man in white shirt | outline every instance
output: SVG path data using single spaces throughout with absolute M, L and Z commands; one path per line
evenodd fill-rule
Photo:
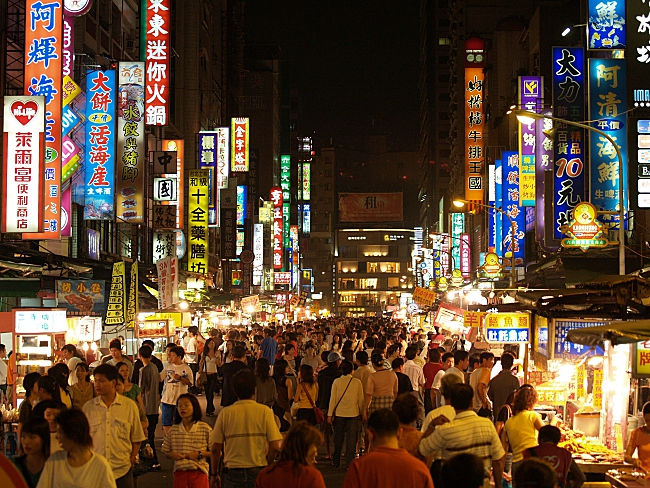
M 458 374 L 463 380 L 463 384 L 465 381 L 465 377 L 464 373 L 467 369 L 469 365 L 469 352 L 462 350 L 457 350 L 453 352 L 454 358 L 454 366 L 448 369 L 445 374 Z
M 436 399 L 434 407 L 439 407 L 445 404 L 442 396 L 440 391 L 441 389 L 441 382 L 443 377 L 449 369 L 453 367 L 454 363 L 454 359 L 453 354 L 448 352 L 442 355 L 442 369 L 437 373 L 435 377 L 432 385 L 432 389 L 435 394 L 435 399 Z M 462 376 L 461 379 L 462 382 Z
M 116 488 L 134 488 L 134 482 L 132 468 L 137 461 L 137 457 L 141 442 L 146 439 L 140 421 L 138 407 L 133 401 L 117 394 L 116 387 L 118 372 L 114 366 L 105 364 L 97 367 L 94 371 L 94 385 L 97 396 L 84 404 L 83 409 L 89 421 L 93 443 L 93 451 L 103 456 L 108 460 L 116 480 Z
M 160 374 L 160 378 L 165 384 L 161 400 L 162 424 L 166 435 L 173 424 L 173 418 L 177 400 L 180 395 L 188 392 L 188 387 L 193 384 L 192 379 L 192 372 L 188 364 L 183 363 L 184 353 L 183 347 L 175 346 L 168 351 L 168 356 L 169 362 L 164 365 L 164 369 Z
M 342 376 L 333 381 L 328 412 L 328 423 L 333 424 L 334 434 L 334 452 L 331 464 L 336 467 L 340 467 L 340 461 L 344 439 L 346 442 L 346 466 L 350 466 L 356 455 L 356 446 L 359 434 L 359 418 L 363 413 L 364 391 L 360 380 L 352 376 L 353 366 L 350 361 L 343 361 L 340 366 Z
M 473 405 L 473 409 L 477 414 L 483 408 L 482 416 L 489 416 L 486 411 L 491 409 L 492 406 L 487 394 L 488 392 L 488 387 L 491 377 L 491 372 L 494 365 L 494 354 L 488 351 L 484 351 L 480 356 L 481 366 L 473 371 L 470 376 L 469 383 L 474 392 Z

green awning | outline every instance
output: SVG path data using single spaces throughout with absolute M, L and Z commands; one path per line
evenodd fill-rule
M 608 325 L 592 327 L 570 330 L 567 335 L 567 341 L 591 347 L 601 345 L 604 340 L 609 340 L 613 345 L 633 343 L 650 340 L 650 320 L 639 320 L 635 321 L 625 321 L 613 322 Z
M 2 278 L 0 281 L 0 297 L 12 297 L 35 298 L 37 297 L 41 286 L 41 279 L 17 278 Z

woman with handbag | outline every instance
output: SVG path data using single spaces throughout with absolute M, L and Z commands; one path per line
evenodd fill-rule
M 297 404 L 296 419 L 306 421 L 314 426 L 318 423 L 316 417 L 314 399 L 318 398 L 318 385 L 314 378 L 313 368 L 308 365 L 302 365 L 299 369 L 299 382 L 293 404 Z
M 288 363 L 284 360 L 276 360 L 274 365 L 272 377 L 276 386 L 277 398 L 273 406 L 273 411 L 280 421 L 280 432 L 284 432 L 288 431 L 291 425 L 285 415 L 291 410 L 291 402 L 294 396 L 293 392 L 292 381 L 287 376 L 289 369 Z
M 205 392 L 206 400 L 207 404 L 206 409 L 206 416 L 215 416 L 214 394 L 219 392 L 218 371 L 218 356 L 216 342 L 211 338 L 206 341 L 199 367 L 199 371 L 202 379 L 204 378 Z

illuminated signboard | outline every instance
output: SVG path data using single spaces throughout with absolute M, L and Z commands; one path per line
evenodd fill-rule
M 588 0 L 588 10 L 587 31 L 588 49 L 593 50 L 601 50 L 624 49 L 626 44 L 626 13 L 625 0 Z
M 465 232 L 465 215 L 462 213 L 452 213 L 450 216 L 451 244 L 452 269 L 460 269 L 460 246 L 461 234 Z
M 216 169 L 217 167 L 216 178 L 216 187 L 218 190 L 228 188 L 229 164 L 230 134 L 230 127 L 221 127 L 216 129 L 218 139 L 217 156 Z
M 169 124 L 169 99 L 171 95 L 169 74 L 171 50 L 171 17 L 170 12 L 171 0 L 146 0 L 146 23 L 145 27 L 146 33 L 146 121 L 146 125 L 163 126 Z
M 474 37 L 465 41 L 465 153 L 465 199 L 482 202 L 484 193 L 483 168 L 485 158 L 483 152 L 483 136 L 484 124 L 483 105 L 484 93 L 483 89 L 484 81 L 484 40 Z
M 487 334 L 487 341 L 493 343 L 526 343 L 530 341 L 530 314 L 526 313 L 489 313 L 484 317 Z
M 215 176 L 217 170 L 218 134 L 217 132 L 200 132 L 198 135 L 199 149 L 199 168 L 209 170 L 209 203 L 210 215 L 214 217 L 208 222 L 212 225 L 216 225 L 216 219 L 218 191 L 216 189 L 216 180 Z
M 176 234 L 174 231 L 162 230 L 155 230 L 153 233 L 153 264 L 157 263 L 158 261 L 167 257 L 173 257 L 176 253 Z
M 519 121 L 519 159 L 520 163 L 519 172 L 519 204 L 522 206 L 529 206 L 534 207 L 536 202 L 536 125 L 541 122 L 534 121 L 529 124 L 523 124 Z M 542 77 L 519 76 L 519 107 L 527 111 L 538 112 L 543 106 L 543 96 L 544 92 L 543 81 Z
M 503 208 L 503 163 L 501 159 L 497 159 L 495 162 L 495 207 L 499 208 Z M 494 211 L 495 241 L 495 251 L 499 256 L 503 256 L 503 243 L 502 238 L 504 221 L 506 220 L 502 212 Z
M 162 173 L 162 176 L 169 177 L 175 176 L 177 179 L 177 202 L 163 202 L 162 205 L 177 205 L 176 227 L 182 229 L 184 225 L 184 210 L 183 206 L 184 202 L 184 198 L 183 194 L 184 190 L 184 142 L 183 138 L 178 140 L 162 140 L 162 151 L 174 153 L 176 157 L 176 166 L 173 165 L 173 157 L 170 165 L 171 171 Z M 155 161 L 154 162 L 154 169 L 155 167 Z
M 43 157 L 45 153 L 45 98 L 41 96 L 35 97 L 20 96 L 16 97 L 4 97 L 4 119 L 3 123 L 4 141 L 2 232 L 39 232 L 42 228 L 43 220 L 43 195 L 42 191 L 43 179 Z
M 61 181 L 62 162 L 61 157 L 61 149 L 63 34 L 63 19 L 62 2 L 58 0 L 27 0 L 25 8 L 25 54 L 24 95 L 44 96 L 46 107 L 45 132 L 44 178 L 42 207 L 44 208 L 42 228 L 44 232 L 23 234 L 23 239 L 59 239 L 61 235 L 60 221 Z
M 302 200 L 309 201 L 310 197 L 311 163 L 306 162 L 302 164 Z
M 173 177 L 153 177 L 153 193 L 154 201 L 159 202 L 177 202 L 177 178 Z
M 247 217 L 247 186 L 239 185 L 237 187 L 237 226 L 244 226 L 244 221 Z
M 466 233 L 462 233 L 460 237 L 460 265 L 461 275 L 466 278 L 470 277 L 471 269 L 471 258 L 470 239 L 470 235 Z
M 262 281 L 262 277 L 264 273 L 264 225 L 261 223 L 253 225 L 253 251 L 254 255 L 253 266 L 253 286 L 260 286 Z
M 524 208 L 519 205 L 518 190 L 519 186 L 518 182 L 519 172 L 519 158 L 517 152 L 502 152 L 502 199 L 504 211 L 509 215 L 515 225 L 512 225 L 507 217 L 502 219 L 502 249 L 504 253 L 512 252 L 515 265 L 523 265 L 524 260 L 525 218 Z
M 305 237 L 309 237 L 311 230 L 311 204 L 304 204 L 302 208 L 303 208 L 302 213 L 303 218 L 302 219 L 302 232 Z
M 272 229 L 273 266 L 274 270 L 281 270 L 283 266 L 283 255 L 284 251 L 283 246 L 283 219 L 282 215 L 283 209 L 283 193 L 281 187 L 273 187 L 270 191 L 270 199 L 273 204 L 273 225 Z
M 554 167 L 553 160 L 553 140 L 548 135 L 553 128 L 553 120 L 546 118 L 537 121 L 535 125 L 536 131 L 536 201 L 539 209 L 538 213 L 539 217 L 535 221 L 536 238 L 539 243 L 545 243 L 545 222 L 544 213 L 546 197 L 545 192 L 545 171 L 553 171 Z M 545 115 L 552 115 L 551 109 L 545 109 L 540 112 Z M 547 249 L 550 243 L 546 243 Z
M 208 171 L 203 169 L 189 171 L 188 212 L 189 239 L 188 248 L 189 252 L 188 265 L 188 270 L 192 272 L 205 275 L 208 271 L 208 176 Z
M 592 247 L 607 247 L 608 243 L 608 239 L 603 233 L 603 226 L 598 220 L 596 207 L 592 204 L 588 202 L 581 202 L 575 208 L 573 218 L 568 226 L 563 229 L 564 233 L 569 237 L 562 239 L 561 244 L 564 248 L 576 247 L 585 251 Z
M 14 309 L 14 315 L 15 333 L 20 334 L 64 333 L 68 331 L 68 326 L 66 316 L 66 309 L 44 310 L 26 310 Z
M 146 158 L 144 108 L 144 74 L 145 62 L 120 62 L 118 68 L 117 144 L 116 203 L 118 217 L 125 221 L 138 224 L 144 222 L 144 194 Z
M 231 124 L 231 138 L 232 142 L 231 147 L 231 172 L 247 172 L 249 169 L 249 118 L 240 117 L 238 118 L 233 118 Z
M 563 236 L 560 228 L 570 222 L 574 207 L 584 199 L 585 187 L 584 155 L 585 130 L 561 123 L 555 123 L 556 134 L 554 148 L 554 192 L 553 212 L 554 238 L 560 240 Z M 585 78 L 584 47 L 553 47 L 553 113 L 555 117 L 578 122 L 583 121 L 585 116 L 585 95 L 584 90 Z
M 85 175 L 85 198 L 84 219 L 89 220 L 114 220 L 115 184 L 115 131 L 116 81 L 115 70 L 101 71 L 87 70 L 86 108 L 86 137 L 87 159 Z
M 289 248 L 289 243 L 290 210 L 291 194 L 291 160 L 290 155 L 281 155 L 280 172 L 280 184 L 283 194 L 283 243 L 284 247 Z
M 291 272 L 275 272 L 274 275 L 274 282 L 277 286 L 277 284 L 284 285 L 290 285 L 291 283 Z
M 622 59 L 604 59 L 590 58 L 589 63 L 589 117 L 594 127 L 608 134 L 616 143 L 624 161 L 627 161 L 627 136 L 626 61 Z M 621 191 L 621 171 L 624 190 L 628 187 L 627 164 L 620 164 L 614 147 L 603 135 L 590 132 L 590 168 L 591 182 L 590 187 L 591 197 L 590 201 L 600 210 L 615 211 L 619 209 L 619 191 Z M 619 215 L 602 215 L 601 219 L 606 226 L 618 228 Z M 627 203 L 627 196 L 624 191 L 623 202 Z

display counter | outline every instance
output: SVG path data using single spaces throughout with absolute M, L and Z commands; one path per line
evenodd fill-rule
M 645 487 L 650 486 L 650 483 L 646 483 L 646 480 L 642 480 L 638 481 L 621 479 L 619 477 L 609 474 L 605 474 L 605 481 L 609 482 L 612 487 L 621 488 L 641 488 Z

